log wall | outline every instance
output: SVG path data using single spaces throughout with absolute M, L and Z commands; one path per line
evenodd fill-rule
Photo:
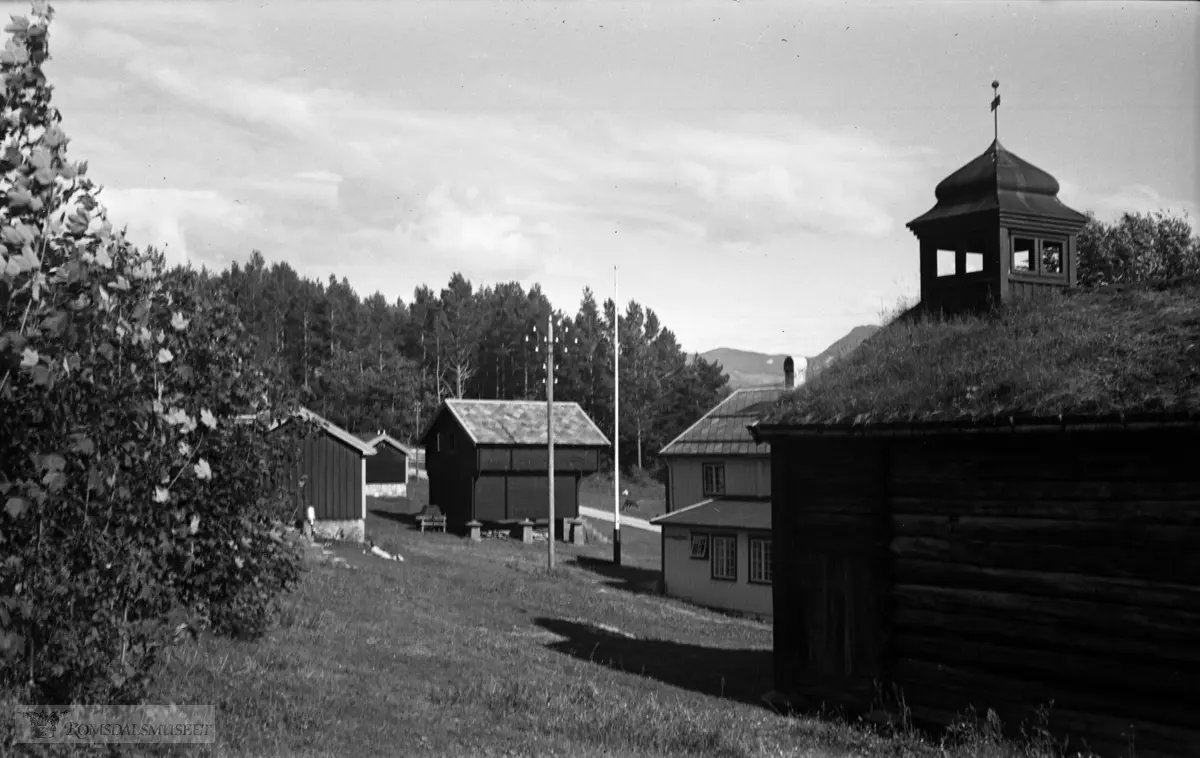
M 971 704 L 981 714 L 991 707 L 1012 727 L 1033 718 L 1035 707 L 1052 701 L 1050 727 L 1105 755 L 1128 756 L 1131 745 L 1140 756 L 1200 756 L 1200 670 L 1200 432 L 1166 431 L 991 434 L 853 440 L 878 458 L 863 469 L 863 480 L 884 474 L 890 557 L 886 602 L 871 601 L 888 609 L 884 679 L 898 685 L 914 718 L 943 725 Z M 805 513 L 830 501 L 824 493 L 808 499 L 793 486 L 775 510 Z M 778 556 L 789 572 L 812 580 L 812 551 Z M 790 452 L 796 457 L 831 440 L 796 441 Z M 844 499 L 846 514 L 858 512 L 859 489 L 849 488 Z M 802 596 L 782 597 L 777 589 L 775 607 L 804 600 Z M 818 493 L 845 480 L 833 477 L 814 487 Z M 803 674 L 776 687 L 804 681 Z M 794 529 L 802 519 L 780 522 Z M 809 618 L 809 628 L 825 623 Z

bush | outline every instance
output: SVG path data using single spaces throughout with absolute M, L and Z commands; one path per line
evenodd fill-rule
M 234 423 L 235 416 L 254 412 L 271 379 L 253 363 L 254 345 L 221 292 L 187 271 L 163 272 L 163 258 L 152 250 L 138 251 L 110 226 L 84 164 L 71 164 L 42 67 L 48 56 L 49 6 L 35 2 L 31 19 L 15 17 L 7 29 L 13 39 L 0 57 L 4 104 L 0 122 L 0 455 L 0 556 L 0 685 L 42 702 L 136 702 L 158 655 L 185 628 L 210 627 L 220 633 L 254 635 L 264 630 L 271 601 L 298 577 L 298 557 L 279 523 L 291 514 L 281 483 L 303 425 L 291 425 L 269 440 L 264 422 Z

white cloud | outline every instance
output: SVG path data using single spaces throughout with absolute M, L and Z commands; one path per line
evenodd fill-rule
M 126 227 L 129 240 L 139 246 L 152 245 L 163 250 L 169 265 L 186 263 L 193 260 L 195 241 L 205 238 L 211 228 L 216 227 L 228 233 L 244 229 L 257 214 L 254 210 L 212 191 L 150 188 L 121 189 L 106 187 L 99 196 L 101 203 L 107 208 L 109 220 L 118 228 Z
M 519 215 L 490 209 L 477 187 L 456 190 L 443 185 L 434 189 L 423 202 L 413 220 L 396 227 L 396 234 L 401 242 L 427 246 L 442 255 L 445 261 L 467 265 L 477 271 L 486 271 L 500 277 L 527 278 L 541 269 L 542 239 L 551 232 L 547 224 L 532 230 Z

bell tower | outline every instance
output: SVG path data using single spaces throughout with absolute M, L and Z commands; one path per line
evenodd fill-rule
M 994 140 L 987 150 L 940 182 L 935 188 L 936 206 L 907 224 L 920 243 L 921 309 L 951 315 L 963 312 L 978 312 L 1018 297 L 1035 296 L 1051 289 L 1061 289 L 1076 286 L 1076 237 L 1088 217 L 1064 205 L 1058 198 L 1059 184 L 1053 176 L 1004 148 L 998 140 L 998 116 Z M 996 113 L 1000 100 L 997 92 L 991 104 Z

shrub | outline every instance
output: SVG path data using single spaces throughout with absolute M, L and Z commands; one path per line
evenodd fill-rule
M 291 425 L 268 442 L 264 423 L 235 424 L 233 417 L 258 410 L 256 403 L 270 379 L 252 363 L 254 345 L 219 292 L 186 271 L 164 272 L 161 254 L 136 249 L 109 224 L 85 165 L 67 162 L 65 138 L 44 73 L 52 8 L 36 1 L 30 19 L 15 17 L 6 28 L 12 38 L 0 58 L 4 99 L 0 122 L 0 460 L 0 647 L 0 685 L 43 702 L 133 702 L 141 693 L 159 652 L 188 625 L 234 634 L 260 634 L 272 599 L 297 578 L 298 558 L 279 524 L 289 511 L 280 483 L 303 425 Z

